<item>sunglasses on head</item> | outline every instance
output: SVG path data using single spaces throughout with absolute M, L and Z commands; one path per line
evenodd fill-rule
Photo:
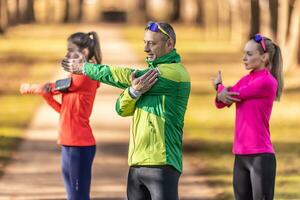
M 264 52 L 267 52 L 265 41 L 264 37 L 260 34 L 258 34 L 260 33 L 256 34 L 253 38 L 254 41 L 260 44 L 263 49 Z
M 161 32 L 170 38 L 169 34 L 163 29 L 162 29 L 158 23 L 157 22 L 153 22 L 152 21 L 148 22 L 146 27 L 145 30 L 149 30 L 153 32 L 159 32 L 159 31 Z

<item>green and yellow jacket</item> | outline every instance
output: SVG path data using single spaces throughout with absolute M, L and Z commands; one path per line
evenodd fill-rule
M 88 63 L 84 65 L 84 73 L 92 79 L 117 87 L 125 89 L 117 100 L 116 107 L 117 113 L 122 116 L 133 116 L 130 139 L 129 148 L 128 162 L 130 166 L 140 165 L 144 166 L 161 165 L 171 165 L 180 172 L 182 171 L 182 137 L 184 122 L 184 117 L 190 92 L 190 78 L 188 73 L 184 67 L 180 62 L 180 57 L 174 49 L 173 51 L 153 61 L 147 61 L 148 65 L 147 69 L 137 71 L 136 75 L 139 77 L 151 69 L 157 68 L 159 72 L 158 80 L 150 90 L 137 99 L 133 99 L 129 93 L 129 88 L 131 84 L 130 76 L 134 69 L 108 66 Z

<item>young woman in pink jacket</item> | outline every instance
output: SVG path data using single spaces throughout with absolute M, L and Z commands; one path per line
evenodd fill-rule
M 276 171 L 276 163 L 275 152 L 270 138 L 269 123 L 274 100 L 279 100 L 283 90 L 282 61 L 281 51 L 279 47 L 269 39 L 259 34 L 257 34 L 245 44 L 243 60 L 245 68 L 251 72 L 243 77 L 232 87 L 225 87 L 222 83 L 221 71 L 213 80 L 217 92 L 217 96 L 215 101 L 217 108 L 229 107 L 231 104 L 235 104 L 236 108 L 235 131 L 232 151 L 235 156 L 233 175 L 233 180 L 234 192 L 236 200 L 272 200 L 274 196 L 274 191 Z

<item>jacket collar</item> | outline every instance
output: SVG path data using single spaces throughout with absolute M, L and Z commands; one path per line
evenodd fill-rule
M 177 54 L 176 49 L 172 50 L 171 52 L 160 57 L 159 57 L 153 61 L 150 61 L 146 60 L 147 64 L 148 62 L 148 67 L 153 68 L 157 67 L 157 65 L 162 64 L 175 63 L 179 63 L 181 60 L 181 58 L 179 54 Z
M 269 69 L 267 68 L 262 69 L 257 71 L 253 71 L 253 69 L 250 73 L 251 76 L 260 76 L 261 75 L 269 72 Z

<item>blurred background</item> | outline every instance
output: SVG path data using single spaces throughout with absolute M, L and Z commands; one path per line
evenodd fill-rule
M 18 148 L 24 133 L 36 110 L 42 101 L 39 97 L 31 96 L 20 96 L 18 90 L 21 82 L 41 82 L 51 79 L 60 69 L 59 62 L 66 52 L 66 39 L 72 32 L 96 30 L 99 34 L 101 43 L 105 43 L 108 39 L 101 36 L 98 30 L 116 30 L 120 36 L 134 51 L 138 58 L 137 65 L 144 66 L 143 38 L 144 28 L 147 21 L 165 21 L 170 23 L 174 26 L 177 36 L 177 51 L 181 54 L 183 63 L 190 73 L 192 80 L 192 91 L 186 116 L 184 138 L 184 152 L 188 155 L 197 175 L 205 177 L 208 186 L 215 189 L 217 200 L 228 200 L 233 199 L 231 182 L 233 159 L 231 148 L 234 124 L 234 108 L 218 110 L 214 107 L 215 94 L 210 79 L 220 69 L 223 73 L 223 80 L 226 85 L 232 85 L 243 75 L 247 73 L 241 61 L 244 44 L 254 34 L 259 32 L 275 41 L 281 48 L 283 54 L 284 64 L 285 87 L 282 100 L 275 103 L 271 120 L 271 128 L 272 140 L 276 149 L 278 166 L 277 170 L 276 199 L 300 199 L 300 59 L 300 0 L 0 0 L 0 161 L 0 177 L 14 151 Z M 127 58 L 115 54 L 121 60 Z

